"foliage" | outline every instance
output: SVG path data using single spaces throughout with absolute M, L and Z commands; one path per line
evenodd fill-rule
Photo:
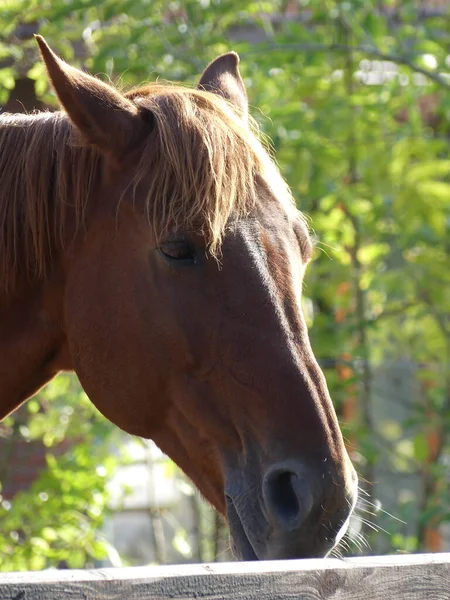
M 107 557 L 110 547 L 99 531 L 108 512 L 106 482 L 117 467 L 118 457 L 110 452 L 118 433 L 96 410 L 79 387 L 78 383 L 73 376 L 60 375 L 15 415 L 8 417 L 2 429 L 3 436 L 8 437 L 7 444 L 14 445 L 41 440 L 47 449 L 46 461 L 47 465 L 30 489 L 19 492 L 10 500 L 3 499 L 0 505 L 0 564 L 2 570 L 26 570 L 62 566 L 77 568 L 93 565 L 95 561 Z M 5 488 L 15 465 L 2 463 L 2 483 Z M 8 456 L 8 446 L 2 447 L 4 461 Z M 62 454 L 58 449 L 63 439 L 66 449 Z
M 407 528 L 380 515 L 380 521 L 393 535 L 378 535 L 383 551 L 430 549 L 430 533 L 450 517 L 450 504 L 445 492 L 445 458 L 449 450 L 450 408 L 450 163 L 448 153 L 450 19 L 440 16 L 423 17 L 416 1 L 379 3 L 374 0 L 303 2 L 232 0 L 141 1 L 129 0 L 4 0 L 0 20 L 0 103 L 5 102 L 17 76 L 35 79 L 38 98 L 54 104 L 32 38 L 16 34 L 27 25 L 35 26 L 66 59 L 106 78 L 119 79 L 126 86 L 161 77 L 192 82 L 208 61 L 231 46 L 238 51 L 254 115 L 273 142 L 276 157 L 301 207 L 310 217 L 317 243 L 316 257 L 308 273 L 305 292 L 313 346 L 324 367 L 355 460 L 373 502 L 382 491 L 374 484 L 377 465 L 383 464 L 398 476 L 415 475 L 419 483 L 416 494 L 401 494 L 394 512 L 408 523 Z M 410 365 L 416 388 L 400 424 L 386 414 L 383 420 L 377 419 L 379 366 L 383 363 Z M 49 476 L 57 486 L 56 471 L 59 463 L 51 463 Z M 392 397 L 383 397 L 384 409 L 397 400 L 391 389 Z M 24 496 L 36 503 L 37 487 Z

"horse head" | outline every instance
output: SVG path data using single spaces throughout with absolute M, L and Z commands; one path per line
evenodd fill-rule
M 348 457 L 325 380 L 312 351 L 301 306 L 302 280 L 313 250 L 308 229 L 274 163 L 261 144 L 248 117 L 247 95 L 234 52 L 217 58 L 203 74 L 196 89 L 156 84 L 123 93 L 63 62 L 38 38 L 50 79 L 74 129 L 75 145 L 92 148 L 98 160 L 98 176 L 90 187 L 83 213 L 85 228 L 74 232 L 72 244 L 64 249 L 64 323 L 72 365 L 91 400 L 107 418 L 129 433 L 153 439 L 182 469 L 221 513 L 226 514 L 236 554 L 244 560 L 325 556 L 343 534 L 356 499 L 356 475 Z

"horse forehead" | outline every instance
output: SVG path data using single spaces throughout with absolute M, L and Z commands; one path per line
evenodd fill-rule
M 283 269 L 287 275 L 299 259 L 298 244 L 295 233 L 296 225 L 284 210 L 276 213 L 262 214 L 239 220 L 230 227 L 230 235 L 225 237 L 224 248 L 224 259 L 227 255 L 233 263 L 237 263 L 246 270 L 246 266 L 253 271 L 256 267 L 257 271 L 264 277 L 270 273 L 272 278 Z
M 235 278 L 240 272 L 244 282 L 255 281 L 255 277 L 270 292 L 270 296 L 288 295 L 297 301 L 301 294 L 302 283 L 306 265 L 309 259 L 309 248 L 311 244 L 308 230 L 301 214 L 293 205 L 287 207 L 272 196 L 262 201 L 258 201 L 253 214 L 249 218 L 239 220 L 234 227 L 230 242 L 231 252 L 226 258 L 227 238 L 224 245 L 224 259 L 231 258 L 230 263 L 237 267 L 235 271 Z
M 295 236 L 298 231 L 304 229 L 305 236 L 308 234 L 302 223 L 301 215 L 294 205 L 279 200 L 270 195 L 268 197 L 265 195 L 258 200 L 251 215 L 245 219 L 240 219 L 233 228 L 241 240 L 245 244 L 256 244 L 260 246 L 270 243 L 287 249 L 295 243 Z M 262 240 L 266 240 L 266 244 L 262 244 Z

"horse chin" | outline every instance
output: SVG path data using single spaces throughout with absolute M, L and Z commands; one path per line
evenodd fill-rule
M 247 537 L 245 539 L 239 542 L 239 547 L 237 544 L 235 539 L 232 539 L 231 549 L 233 555 L 236 560 L 241 562 L 248 561 L 260 561 L 253 549 Z
M 226 499 L 227 512 L 227 519 L 230 531 L 232 553 L 237 560 L 242 561 L 256 561 L 260 560 L 255 551 L 245 531 L 244 527 L 232 501 L 228 496 Z

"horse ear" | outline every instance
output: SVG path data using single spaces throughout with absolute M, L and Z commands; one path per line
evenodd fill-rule
M 247 123 L 248 113 L 248 101 L 245 86 L 239 71 L 239 57 L 237 53 L 232 52 L 217 57 L 205 70 L 201 78 L 197 87 L 220 95 L 232 103 L 238 110 L 244 122 Z
M 47 44 L 42 36 L 36 35 L 36 39 L 40 49 L 50 79 L 58 97 L 66 112 L 85 140 L 105 153 L 112 153 L 119 156 L 124 153 L 142 129 L 143 123 L 138 108 L 121 94 L 110 86 L 78 69 L 67 64 L 54 53 Z

